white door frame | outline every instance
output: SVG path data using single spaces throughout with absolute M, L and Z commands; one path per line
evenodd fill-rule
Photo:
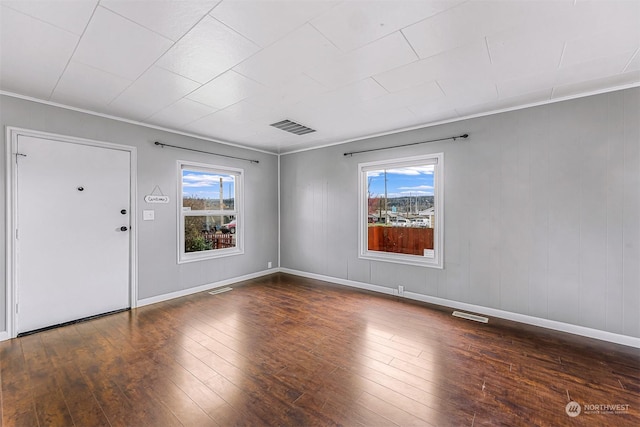
M 5 158 L 6 168 L 6 190 L 5 194 L 6 216 L 6 298 L 6 333 L 0 332 L 0 340 L 14 338 L 16 337 L 16 328 L 17 280 L 16 273 L 17 265 L 16 246 L 15 242 L 17 217 L 17 174 L 16 163 L 19 157 L 16 147 L 19 135 L 46 139 L 63 143 L 72 143 L 104 148 L 116 149 L 129 152 L 131 161 L 130 168 L 130 225 L 132 233 L 130 233 L 130 249 L 129 272 L 130 302 L 131 308 L 136 308 L 138 287 L 137 280 L 137 182 L 137 151 L 136 147 L 129 146 L 50 133 L 7 126 L 6 131 L 6 154 Z

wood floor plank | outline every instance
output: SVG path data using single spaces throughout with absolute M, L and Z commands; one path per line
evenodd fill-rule
M 159 379 L 149 386 L 150 390 L 175 416 L 184 426 L 218 426 L 220 425 L 211 417 L 186 393 L 169 380 Z
M 220 395 L 232 405 L 239 397 L 250 405 L 255 406 L 254 413 L 261 419 L 263 423 L 282 422 L 286 407 L 286 402 L 295 398 L 301 393 L 291 389 L 275 379 L 269 379 L 262 375 L 257 375 L 256 368 L 249 364 L 239 367 L 219 355 L 195 342 L 187 343 L 187 350 L 205 364 L 220 374 L 216 379 L 224 379 L 234 385 L 242 393 L 233 392 L 234 396 Z M 267 405 L 274 410 L 274 414 L 265 413 L 262 405 Z M 263 402 L 259 405 L 255 405 L 255 402 Z M 277 411 L 278 407 L 282 409 Z
M 346 401 L 326 392 L 317 392 L 303 395 L 294 405 L 305 411 L 312 413 L 322 414 L 326 422 L 322 425 L 377 427 L 388 427 L 392 425 L 389 420 L 370 410 L 356 401 L 357 399 Z
M 19 341 L 11 341 L 0 343 L 0 370 L 2 374 L 1 380 L 2 396 L 2 420 L 1 425 L 11 426 L 14 425 L 35 426 L 39 425 L 35 409 L 35 401 L 29 385 L 29 375 L 25 368 L 22 348 Z
M 45 349 L 42 338 L 47 332 L 40 334 L 25 337 L 21 342 L 29 379 L 25 385 L 31 389 L 31 393 L 34 397 L 36 416 L 40 425 L 75 425 L 71 416 L 63 394 L 56 379 L 56 371 L 51 369 L 52 365 L 50 358 Z M 48 331 L 50 335 L 53 332 Z
M 64 393 L 64 399 L 69 409 L 70 415 L 76 425 L 81 426 L 109 426 L 110 424 L 102 408 L 82 375 L 75 366 L 65 365 L 56 367 L 56 375 L 59 384 Z
M 77 361 L 86 360 L 87 356 L 75 328 L 74 327 L 56 329 L 40 335 L 42 342 L 51 364 L 57 385 L 63 392 L 64 399 L 74 424 L 82 426 L 108 426 L 109 422 L 101 407 L 87 384 L 83 375 L 77 368 Z
M 364 392 L 358 401 L 358 403 L 388 420 L 395 425 L 402 426 L 434 426 L 423 419 L 419 418 L 380 399 L 366 392 Z
M 107 426 L 386 426 L 456 426 L 503 425 L 516 426 L 613 425 L 619 427 L 640 425 L 640 350 L 498 319 L 483 325 L 452 317 L 450 309 L 279 273 L 232 285 L 234 290 L 214 295 L 204 292 L 0 343 L 0 417 L 3 426 Z M 630 406 L 617 414 L 583 413 L 572 419 L 564 410 L 571 399 L 584 406 L 615 403 Z

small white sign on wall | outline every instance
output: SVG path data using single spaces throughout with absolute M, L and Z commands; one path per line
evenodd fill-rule
M 151 193 L 151 194 L 145 196 L 144 199 L 146 203 L 160 203 L 164 204 L 169 203 L 169 196 L 165 196 L 158 185 L 156 185 Z
M 159 195 L 146 195 L 144 199 L 146 203 L 169 203 L 169 196 Z

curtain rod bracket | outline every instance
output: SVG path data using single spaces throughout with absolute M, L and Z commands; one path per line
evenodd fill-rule
M 161 148 L 168 147 L 190 151 L 213 155 L 223 157 L 234 159 L 247 161 L 251 163 L 256 163 L 257 165 L 260 161 L 256 160 L 244 158 L 227 155 L 214 153 L 201 150 L 193 149 L 192 148 L 177 146 L 163 143 L 156 141 L 153 143 Z
M 459 138 L 464 138 L 464 139 L 468 138 L 469 135 L 465 133 L 465 134 L 458 136 L 457 136 L 451 138 L 455 141 Z

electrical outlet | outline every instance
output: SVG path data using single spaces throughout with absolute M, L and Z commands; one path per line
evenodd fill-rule
M 403 296 L 404 292 L 404 286 L 402 285 L 398 285 L 398 295 Z
M 267 264 L 267 268 L 270 269 L 272 268 L 272 263 L 270 260 Z

